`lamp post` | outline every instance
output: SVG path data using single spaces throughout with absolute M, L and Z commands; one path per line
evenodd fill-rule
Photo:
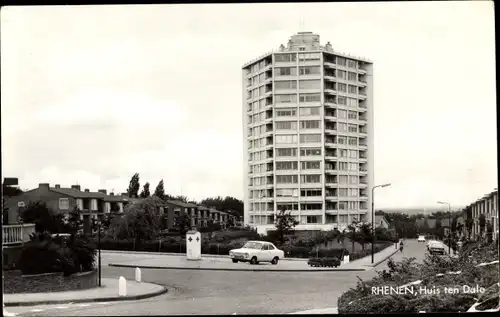
M 98 240 L 98 286 L 101 287 L 101 244 L 100 246 L 101 238 L 101 219 L 97 218 Z
M 371 194 L 372 200 L 371 204 L 372 222 L 372 238 L 371 255 L 372 265 L 374 262 L 374 254 L 375 234 L 375 226 L 374 221 L 375 217 L 374 212 L 374 192 L 375 188 L 382 187 L 387 187 L 391 185 L 390 183 L 386 183 L 388 184 L 384 184 L 373 186 L 371 190 Z
M 449 249 L 449 255 L 451 255 L 451 207 L 450 203 L 441 201 L 436 202 L 439 204 L 448 205 L 448 209 L 449 223 L 448 243 Z

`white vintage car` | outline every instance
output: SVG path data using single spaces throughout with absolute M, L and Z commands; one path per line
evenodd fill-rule
M 242 262 L 250 262 L 250 264 L 257 264 L 260 262 L 269 262 L 274 265 L 278 264 L 279 260 L 284 258 L 284 251 L 280 250 L 273 244 L 269 242 L 261 241 L 248 241 L 242 248 L 230 250 L 229 254 L 231 259 L 233 263 Z

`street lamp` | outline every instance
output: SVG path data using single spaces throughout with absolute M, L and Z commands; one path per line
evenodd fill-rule
M 451 255 L 451 207 L 450 203 L 441 201 L 437 201 L 438 204 L 448 205 L 449 224 L 448 242 L 449 250 L 449 255 Z
M 97 217 L 96 221 L 98 233 L 98 286 L 101 287 L 101 243 L 100 245 L 101 239 L 101 219 Z
M 374 212 L 374 192 L 375 188 L 382 187 L 387 187 L 391 185 L 390 183 L 386 183 L 388 184 L 384 184 L 373 186 L 371 190 L 371 194 L 372 200 L 371 204 L 372 222 L 372 245 L 371 249 L 372 257 L 372 265 L 374 262 L 374 254 L 375 234 L 375 226 L 374 221 L 375 217 Z

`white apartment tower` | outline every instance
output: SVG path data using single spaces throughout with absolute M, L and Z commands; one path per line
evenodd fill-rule
M 330 230 L 334 228 L 342 230 L 354 220 L 370 221 L 371 188 L 373 184 L 373 64 L 368 60 L 336 52 L 329 43 L 321 47 L 319 36 L 310 32 L 301 32 L 291 37 L 286 47 L 282 44 L 278 51 L 269 53 L 243 65 L 244 187 L 244 223 L 258 229 L 261 233 L 273 228 L 276 212 L 284 208 L 292 213 L 300 223 L 296 230 Z

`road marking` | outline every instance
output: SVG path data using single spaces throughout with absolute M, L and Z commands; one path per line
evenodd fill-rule
M 101 305 L 105 305 L 110 303 L 108 302 L 99 302 L 96 304 Z
M 66 309 L 70 307 L 67 306 L 58 306 L 54 308 L 58 309 Z
M 45 310 L 43 309 L 32 309 L 31 312 L 42 312 Z
M 89 304 L 78 304 L 75 306 L 82 307 L 87 307 L 91 305 Z

